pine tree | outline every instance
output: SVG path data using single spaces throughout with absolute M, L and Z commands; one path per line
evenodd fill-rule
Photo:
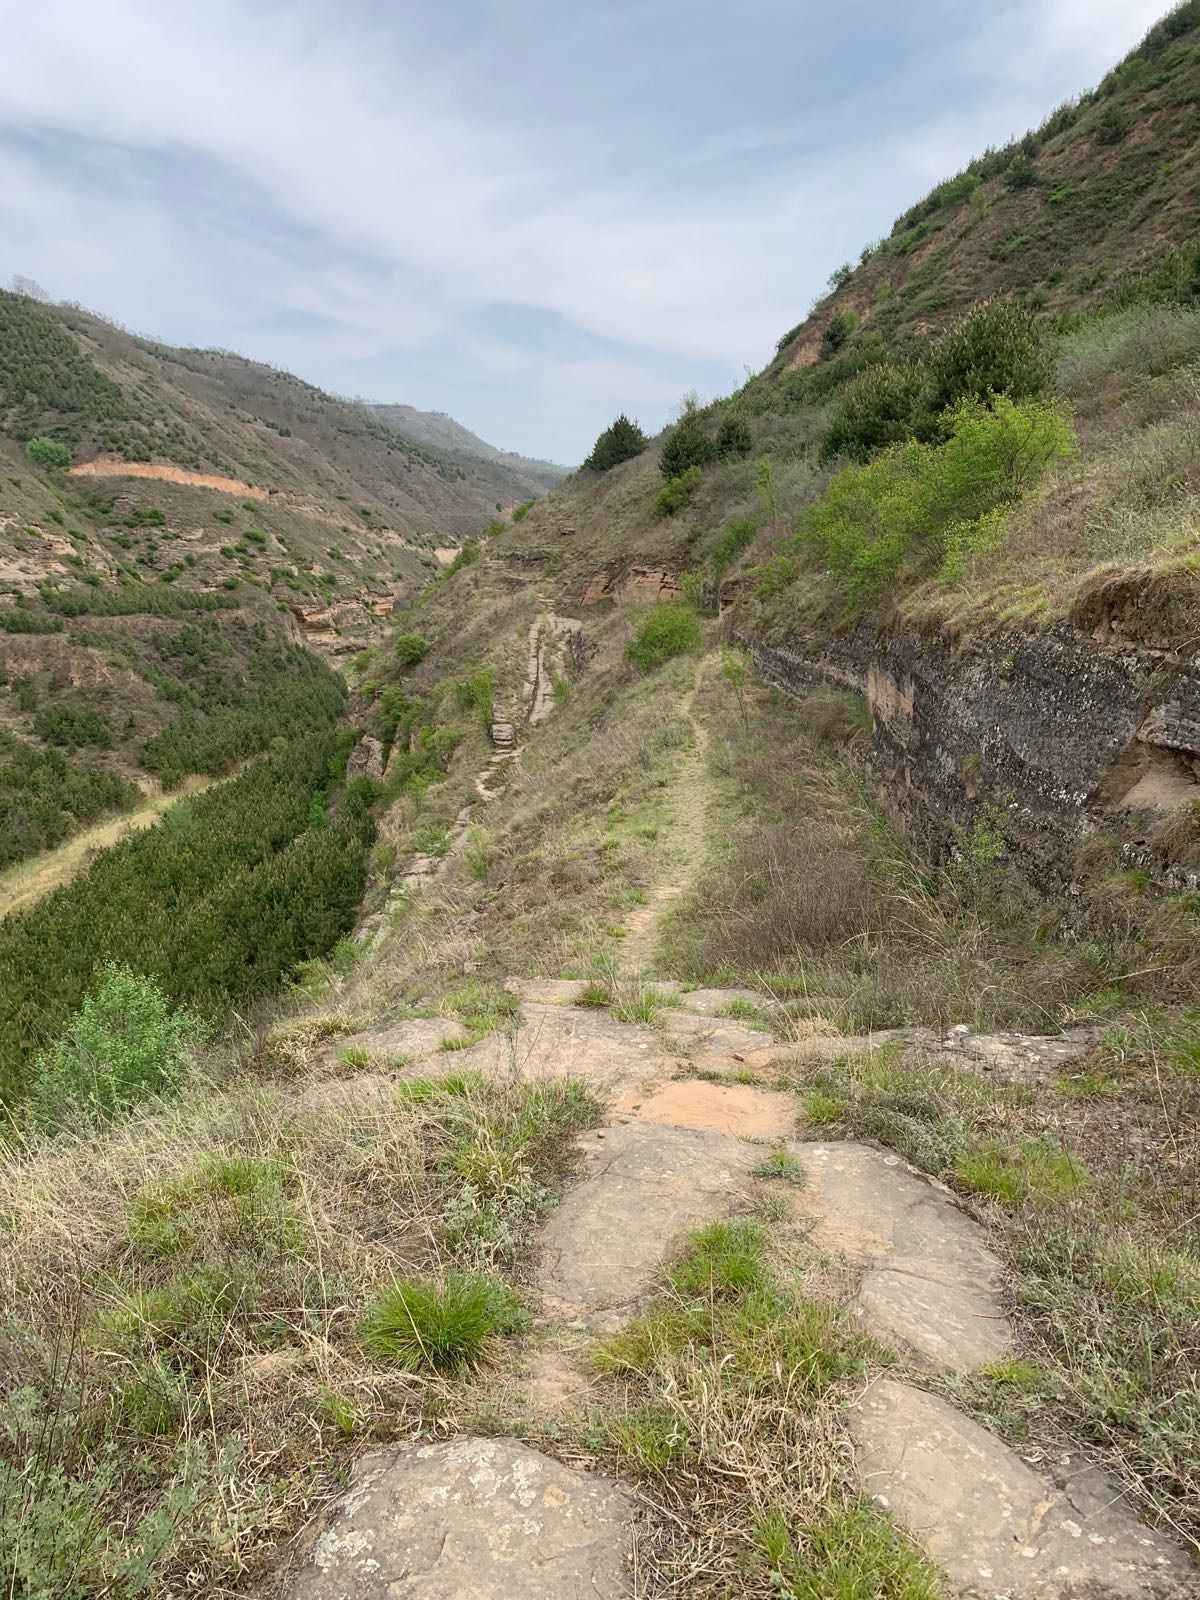
M 591 453 L 584 463 L 585 467 L 595 471 L 605 471 L 643 452 L 649 441 L 639 425 L 622 413 L 611 425 L 600 434 Z

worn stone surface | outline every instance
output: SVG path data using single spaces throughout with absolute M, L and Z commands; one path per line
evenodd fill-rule
M 769 1012 L 776 1004 L 771 998 L 751 989 L 734 987 L 730 988 L 701 988 L 683 991 L 679 995 L 681 1009 L 703 1016 L 716 1016 L 721 1014 L 732 1004 L 739 1002 L 752 1004 L 763 1013 Z
M 739 1188 L 763 1153 L 760 1148 L 715 1132 L 634 1120 L 586 1135 L 578 1142 L 587 1162 L 584 1177 L 567 1194 L 542 1228 L 538 1284 L 546 1310 L 557 1318 L 605 1331 L 618 1327 L 633 1313 L 688 1229 L 719 1215 L 730 1215 L 738 1209 Z
M 466 1037 L 466 1029 L 454 1018 L 433 1017 L 405 1019 L 382 1024 L 338 1040 L 331 1048 L 331 1054 L 336 1055 L 345 1050 L 366 1050 L 373 1061 L 382 1062 L 391 1059 L 420 1060 L 439 1051 L 444 1040 Z
M 1124 1506 L 1116 1489 L 1091 1468 L 1068 1472 L 1062 1484 L 1045 1483 L 999 1440 L 938 1397 L 893 1380 L 879 1378 L 868 1389 L 849 1417 L 859 1475 L 865 1491 L 890 1510 L 948 1574 L 961 1600 L 1184 1600 L 1197 1594 L 1197 1576 L 1189 1561 L 1172 1543 L 1140 1524 Z
M 513 1032 L 494 1032 L 478 1044 L 454 1055 L 455 1070 L 484 1072 L 490 1075 L 506 1075 L 516 1071 L 527 1077 L 575 1077 L 603 1086 L 665 1072 L 668 1065 L 657 1034 L 652 1028 L 619 1022 L 603 1010 L 530 1002 L 523 1005 L 521 1025 Z
M 945 1186 L 910 1168 L 898 1155 L 860 1143 L 810 1143 L 790 1146 L 804 1167 L 807 1180 L 794 1199 L 799 1213 L 810 1222 L 812 1243 L 865 1269 L 853 1309 L 868 1332 L 933 1370 L 972 1371 L 1005 1355 L 1013 1334 L 1002 1306 L 1000 1264 L 986 1245 L 981 1227 L 957 1208 Z
M 292 1600 L 622 1600 L 633 1593 L 628 1574 L 632 1534 L 631 1503 L 611 1480 L 580 1474 L 517 1441 L 465 1437 L 446 1442 L 406 1445 L 370 1453 L 356 1464 L 351 1490 L 338 1503 L 288 1592 Z
M 705 1079 L 683 1079 L 667 1082 L 647 1093 L 634 1089 L 625 1091 L 613 1106 L 614 1116 L 628 1115 L 673 1126 L 710 1129 L 731 1136 L 764 1140 L 779 1140 L 793 1134 L 798 1116 L 793 1096 L 737 1083 L 721 1084 Z
M 504 983 L 504 990 L 526 1001 L 542 1004 L 575 1005 L 587 986 L 586 980 L 509 977 Z

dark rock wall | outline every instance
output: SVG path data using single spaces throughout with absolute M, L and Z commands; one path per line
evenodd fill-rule
M 942 861 L 956 849 L 956 830 L 970 829 L 987 815 L 998 818 L 1016 864 L 1043 888 L 1062 888 L 1072 877 L 1080 836 L 1101 826 L 1119 837 L 1127 861 L 1146 865 L 1170 885 L 1198 885 L 1197 875 L 1165 861 L 1152 847 L 1162 819 L 1200 797 L 1200 657 L 1189 660 L 1142 648 L 1103 645 L 1064 622 L 1040 633 L 1016 633 L 965 641 L 882 630 L 868 619 L 850 633 L 793 638 L 785 645 L 770 645 L 739 631 L 765 682 L 798 699 L 824 684 L 854 691 L 866 698 L 875 730 L 863 760 L 889 812 L 929 861 Z

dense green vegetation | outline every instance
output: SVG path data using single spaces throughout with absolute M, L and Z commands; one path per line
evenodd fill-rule
M 127 809 L 139 799 L 137 786 L 110 772 L 86 770 L 71 762 L 56 750 L 35 749 L 0 729 L 0 869 L 62 843 L 73 832 L 110 811 Z
M 684 601 L 660 601 L 653 605 L 644 615 L 626 649 L 626 657 L 642 672 L 650 672 L 674 657 L 699 648 L 702 642 L 701 628 L 694 609 Z
M 0 1096 L 11 1099 L 24 1089 L 31 1058 L 57 1041 L 108 961 L 155 979 L 173 1004 L 186 1003 L 209 1015 L 219 1015 L 231 1004 L 270 992 L 298 962 L 326 952 L 350 926 L 362 895 L 367 849 L 375 831 L 360 797 L 349 792 L 335 808 L 331 805 L 354 733 L 347 729 L 298 736 L 229 783 L 174 805 L 159 827 L 137 834 L 101 854 L 86 873 L 28 911 L 11 914 L 0 926 Z
M 162 670 L 145 669 L 161 695 L 180 704 L 181 715 L 142 747 L 141 761 L 170 788 L 191 772 L 215 775 L 229 771 L 236 763 L 264 749 L 275 738 L 296 738 L 310 731 L 331 725 L 344 709 L 345 691 L 342 681 L 318 659 L 299 646 L 282 643 L 260 643 L 233 660 L 233 670 L 222 674 L 213 664 L 222 644 L 219 638 L 181 632 L 173 643 L 169 640 L 158 648 L 173 654 Z
M 48 414 L 52 414 L 56 432 L 68 440 L 78 440 L 85 425 L 98 419 L 123 419 L 129 413 L 120 387 L 100 371 L 52 313 L 29 297 L 0 291 L 0 413 L 5 415 L 5 429 L 19 439 L 34 439 Z

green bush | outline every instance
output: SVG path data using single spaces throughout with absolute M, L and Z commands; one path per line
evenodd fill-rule
M 933 347 L 930 363 L 930 404 L 937 413 L 963 399 L 987 401 L 990 395 L 1007 394 L 1017 401 L 1037 396 L 1049 390 L 1053 375 L 1053 352 L 1046 337 L 1030 312 L 1008 300 L 995 299 L 981 303 Z
M 11 634 L 47 634 L 61 632 L 63 627 L 62 621 L 56 617 L 48 617 L 32 612 L 21 607 L 13 607 L 0 612 L 0 628 Z
M 429 649 L 429 641 L 418 634 L 408 633 L 399 636 L 394 642 L 393 649 L 395 659 L 402 668 L 410 668 L 416 666 L 423 660 Z
M 111 811 L 129 808 L 140 799 L 138 787 L 115 774 L 102 771 L 89 771 L 73 766 L 56 750 L 34 748 L 0 730 L 0 869 L 61 843 L 76 829 Z
M 644 616 L 635 634 L 626 647 L 626 657 L 645 674 L 651 672 L 672 658 L 700 648 L 703 639 L 699 621 L 693 609 L 683 601 L 655 602 Z
M 1039 181 L 1039 176 L 1034 162 L 1027 152 L 1018 150 L 1011 159 L 1005 174 L 1006 187 L 1013 190 L 1019 190 L 1036 186 Z
M 461 546 L 454 557 L 444 570 L 443 577 L 450 578 L 464 568 L 472 565 L 480 559 L 481 547 L 478 540 L 468 539 Z
M 659 516 L 671 516 L 684 507 L 692 497 L 702 480 L 702 472 L 700 466 L 692 466 L 676 477 L 671 479 L 659 492 L 654 501 L 654 511 Z
M 869 368 L 849 384 L 834 406 L 819 449 L 822 461 L 842 456 L 862 461 L 884 446 L 929 434 L 930 412 L 926 394 L 926 376 L 922 368 L 910 362 L 903 365 L 882 364 Z
M 70 706 L 57 705 L 38 710 L 33 719 L 33 731 L 48 743 L 70 749 L 89 745 L 107 749 L 112 745 L 111 729 L 105 718 L 97 712 Z
M 177 1090 L 188 1068 L 191 1049 L 201 1035 L 196 1018 L 184 1009 L 174 1010 L 155 982 L 111 963 L 105 966 L 100 982 L 55 1046 L 35 1059 L 31 1074 L 30 1107 L 36 1127 L 45 1132 L 103 1124 L 150 1096 Z
M 591 453 L 582 465 L 596 471 L 606 471 L 619 464 L 640 454 L 647 448 L 649 440 L 636 422 L 621 414 L 613 423 L 599 435 Z
M 361 1344 L 368 1357 L 407 1372 L 452 1372 L 480 1365 L 496 1337 L 521 1330 L 528 1318 L 515 1295 L 502 1280 L 487 1274 L 451 1273 L 441 1282 L 426 1277 L 395 1277 L 378 1291 L 362 1317 L 359 1328 Z
M 1101 145 L 1111 145 L 1123 142 L 1132 129 L 1132 120 L 1129 113 L 1124 106 L 1111 101 L 1102 112 L 1095 125 L 1095 141 Z
M 820 343 L 820 358 L 825 361 L 837 354 L 846 344 L 854 326 L 847 312 L 838 312 L 830 320 L 823 331 Z
M 55 439 L 45 436 L 37 436 L 27 441 L 26 454 L 37 464 L 45 467 L 62 469 L 70 466 L 72 458 L 71 450 L 67 445 Z
M 733 520 L 711 543 L 708 550 L 708 565 L 712 578 L 718 582 L 731 565 L 750 546 L 757 534 L 757 526 L 751 518 Z
M 684 413 L 667 438 L 660 453 L 660 469 L 664 477 L 671 479 L 678 478 L 694 467 L 698 469 L 713 459 L 715 454 L 715 445 L 709 438 L 697 411 L 690 407 Z
M 1074 433 L 1068 413 L 1056 403 L 1039 401 L 1018 403 L 1001 394 L 988 406 L 963 400 L 948 416 L 949 439 L 942 445 L 911 443 L 892 446 L 865 465 L 846 468 L 831 480 L 823 495 L 804 512 L 796 542 L 808 559 L 845 584 L 848 598 L 855 603 L 870 600 L 911 560 L 921 571 L 942 563 L 956 564 L 1004 534 L 1004 513 L 1036 484 L 1051 464 L 1074 453 Z
M 125 520 L 125 526 L 131 528 L 164 526 L 166 522 L 166 514 L 158 507 L 137 507 L 132 510 L 130 514 Z
M 724 460 L 746 457 L 753 449 L 753 440 L 749 425 L 743 418 L 731 415 L 724 418 L 718 430 L 715 445 L 716 456 Z
M 536 502 L 532 500 L 514 506 L 511 514 L 513 523 L 518 523 L 522 521 Z

